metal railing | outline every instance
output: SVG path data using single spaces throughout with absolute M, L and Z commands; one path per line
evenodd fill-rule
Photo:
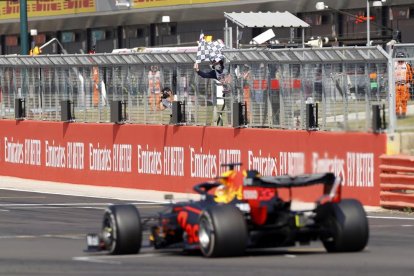
M 61 110 L 60 102 L 67 99 L 73 103 L 75 122 L 110 122 L 110 102 L 116 100 L 125 102 L 127 110 L 126 123 L 157 124 L 167 124 L 171 122 L 171 108 L 163 109 L 158 96 L 153 93 L 154 84 L 159 84 L 160 88 L 169 87 L 173 90 L 175 100 L 185 103 L 185 124 L 232 126 L 233 102 L 245 103 L 247 127 L 262 127 L 292 129 L 305 129 L 308 118 L 306 103 L 318 103 L 318 127 L 322 130 L 348 130 L 367 131 L 372 129 L 372 104 L 385 106 L 386 117 L 390 117 L 388 104 L 393 93 L 389 93 L 389 56 L 380 47 L 343 47 L 315 49 L 261 49 L 227 50 L 223 53 L 226 58 L 225 69 L 228 75 L 224 84 L 231 93 L 222 94 L 223 85 L 214 80 L 200 78 L 193 69 L 196 52 L 189 52 L 74 55 L 14 56 L 0 56 L 1 118 L 13 119 L 15 115 L 15 98 L 24 98 L 26 106 L 26 119 L 59 121 Z M 157 80 L 152 79 L 154 66 L 158 67 Z M 201 70 L 211 70 L 202 63 Z

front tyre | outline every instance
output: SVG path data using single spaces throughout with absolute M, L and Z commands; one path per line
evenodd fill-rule
M 246 247 L 248 236 L 247 226 L 243 214 L 234 205 L 215 205 L 203 211 L 199 219 L 199 243 L 202 254 L 206 257 L 225 257 L 242 255 L 244 252 Z
M 142 229 L 139 211 L 134 205 L 110 205 L 105 211 L 102 226 L 102 235 L 105 246 L 111 255 L 128 254 L 134 254 L 139 253 L 141 247 L 142 235 Z
M 363 250 L 367 245 L 369 237 L 369 229 L 367 217 L 362 205 L 359 201 L 352 199 L 345 199 L 338 203 L 329 203 L 325 206 L 321 206 L 323 211 L 320 213 L 323 214 L 322 223 L 325 232 L 322 236 L 321 239 L 324 246 L 328 252 L 354 252 Z

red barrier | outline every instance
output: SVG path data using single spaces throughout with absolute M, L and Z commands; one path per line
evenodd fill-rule
M 381 188 L 380 195 L 380 203 L 381 207 L 400 209 L 409 207 L 414 209 L 414 157 L 402 155 L 393 155 L 391 156 L 384 155 L 380 156 L 381 162 L 380 168 L 381 172 L 380 177 L 381 181 L 380 188 Z
M 217 127 L 97 124 L 1 120 L 0 125 L 0 174 L 4 175 L 51 181 L 169 191 L 176 192 L 192 192 L 192 186 L 198 182 L 218 176 L 225 170 L 220 164 L 234 162 L 243 162 L 243 169 L 256 169 L 263 175 L 299 174 L 331 171 L 343 179 L 343 197 L 355 197 L 366 205 L 379 206 L 379 156 L 386 152 L 386 136 L 382 134 L 361 133 L 315 132 L 265 129 L 238 129 Z M 314 201 L 321 193 L 321 187 L 309 189 L 295 189 L 292 194 L 301 200 Z

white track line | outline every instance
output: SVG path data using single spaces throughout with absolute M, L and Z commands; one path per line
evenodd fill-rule
M 111 203 L 46 203 L 26 203 L 28 204 L 22 203 L 12 203 L 8 204 L 0 204 L 0 207 L 34 207 L 53 206 L 57 206 L 55 207 L 64 206 L 62 207 L 69 206 L 71 207 L 76 206 L 76 207 L 83 206 L 96 206 L 107 205 L 111 205 Z
M 0 204 L 0 207 L 27 207 L 48 206 L 69 206 L 71 207 L 76 206 L 74 207 L 81 206 L 101 206 L 112 205 L 115 203 L 107 202 L 98 203 L 100 202 L 92 203 L 85 202 L 85 203 L 79 202 L 81 203 L 8 203 Z M 160 205 L 159 203 L 141 202 L 128 202 L 128 204 L 137 205 Z
M 0 199 L 44 199 L 47 197 L 43 196 L 25 196 L 19 197 L 13 196 L 15 197 L 0 197 Z
M 81 239 L 85 239 L 85 235 L 83 234 L 65 234 L 67 235 L 61 234 L 62 235 L 56 234 L 44 234 L 42 235 L 10 235 L 0 236 L 0 239 L 28 239 L 47 238 L 60 238 L 77 240 Z
M 368 218 L 379 219 L 388 219 L 403 220 L 414 220 L 414 217 L 400 217 L 384 216 L 367 216 Z
M 89 262 L 98 263 L 120 264 L 122 263 L 121 261 L 122 259 L 141 258 L 154 257 L 164 255 L 161 253 L 157 253 L 159 254 L 153 253 L 139 253 L 141 254 L 127 255 L 123 255 L 111 256 L 107 255 L 101 256 L 85 256 L 73 257 L 72 260 L 77 261 Z
M 116 264 L 118 265 L 122 263 L 120 261 L 106 260 L 104 259 L 102 260 L 95 257 L 73 257 L 72 260 L 77 261 L 87 262 L 96 263 L 114 264 Z
M 8 190 L 13 191 L 28 192 L 33 193 L 48 194 L 64 196 L 80 197 L 89 198 L 110 199 L 118 200 L 123 201 L 130 201 L 130 200 L 120 197 L 114 197 L 93 195 L 84 195 L 73 193 L 63 193 L 57 192 L 37 191 L 29 189 L 17 188 L 12 188 L 8 187 L 6 188 L 0 187 L 0 190 Z M 170 202 L 168 201 L 163 201 L 147 200 L 135 199 L 135 201 L 139 201 L 146 202 L 152 204 L 166 204 Z

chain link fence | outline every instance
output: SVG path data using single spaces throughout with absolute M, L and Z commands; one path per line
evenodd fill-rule
M 260 127 L 290 129 L 306 129 L 309 116 L 306 111 L 307 104 L 317 105 L 317 127 L 322 130 L 343 130 L 368 131 L 372 129 L 372 105 L 380 105 L 387 120 L 391 120 L 389 104 L 393 96 L 389 87 L 391 61 L 380 47 L 342 47 L 321 49 L 262 49 L 228 50 L 224 51 L 227 76 L 224 83 L 199 77 L 193 69 L 195 52 L 104 54 L 82 55 L 0 56 L 0 116 L 5 119 L 15 119 L 15 99 L 23 99 L 25 104 L 25 119 L 61 121 L 61 101 L 71 101 L 75 122 L 110 122 L 110 105 L 112 101 L 122 101 L 126 109 L 125 123 L 156 124 L 170 124 L 172 112 L 171 101 L 183 102 L 185 124 L 206 126 L 210 125 L 233 126 L 233 103 L 243 103 L 246 127 Z M 164 98 L 162 91 L 166 86 L 173 91 L 173 97 Z M 206 63 L 199 68 L 204 71 L 211 70 Z

